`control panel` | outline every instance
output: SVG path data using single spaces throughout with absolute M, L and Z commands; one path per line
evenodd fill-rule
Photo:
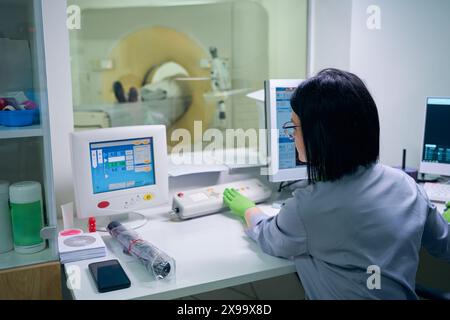
M 106 198 L 99 200 L 96 205 L 98 209 L 102 209 L 115 211 L 134 210 L 142 209 L 148 207 L 151 201 L 154 197 L 152 193 L 148 193 L 127 194 L 125 195 Z
M 215 213 L 223 210 L 226 206 L 223 202 L 223 193 L 226 188 L 231 188 L 235 189 L 245 196 L 249 198 L 256 203 L 262 202 L 270 198 L 272 193 L 270 188 L 257 179 L 251 179 L 225 184 L 217 185 L 179 192 L 173 196 L 172 210 L 177 214 L 180 219 L 187 219 Z

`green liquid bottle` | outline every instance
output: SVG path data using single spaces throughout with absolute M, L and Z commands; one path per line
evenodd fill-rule
M 46 248 L 46 242 L 40 237 L 40 232 L 43 227 L 43 217 L 42 194 L 40 182 L 26 181 L 24 182 L 19 182 L 11 185 L 9 190 L 10 194 L 10 198 L 14 249 L 17 253 L 28 254 L 38 252 Z

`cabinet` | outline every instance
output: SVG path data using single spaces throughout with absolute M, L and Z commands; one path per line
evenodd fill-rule
M 0 179 L 13 183 L 23 181 L 38 181 L 42 188 L 43 226 L 44 230 L 41 234 L 46 243 L 45 249 L 31 254 L 21 254 L 14 250 L 0 254 L 0 298 L 44 299 L 61 297 L 60 276 L 60 269 L 56 239 L 57 209 L 61 201 L 55 195 L 55 191 L 58 187 L 58 179 L 70 180 L 63 173 L 58 178 L 59 172 L 70 172 L 69 132 L 73 129 L 72 122 L 70 83 L 70 68 L 68 44 L 68 31 L 65 24 L 66 16 L 66 1 L 54 0 L 0 0 L 0 11 L 2 15 L 0 22 L 0 98 L 5 98 L 0 104 L 12 106 L 14 110 L 0 111 Z M 11 122 L 5 122 L 2 112 L 14 113 L 21 122 L 29 109 L 34 109 L 33 122 L 15 125 Z

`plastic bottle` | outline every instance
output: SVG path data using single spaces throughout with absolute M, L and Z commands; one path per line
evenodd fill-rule
M 127 253 L 137 258 L 156 279 L 161 279 L 168 278 L 175 273 L 175 260 L 159 249 L 147 241 L 141 239 L 139 235 L 134 230 L 129 230 L 120 223 L 113 220 L 106 228 L 112 237 L 119 241 Z
M 43 227 L 43 217 L 42 194 L 41 186 L 39 182 L 27 181 L 12 184 L 9 189 L 10 197 L 12 224 L 14 246 L 14 250 L 19 253 L 28 254 L 38 252 L 46 248 L 46 242 L 40 237 L 40 232 Z

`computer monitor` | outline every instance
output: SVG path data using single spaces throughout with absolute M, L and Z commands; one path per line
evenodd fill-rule
M 108 128 L 71 133 L 72 162 L 77 214 L 78 218 L 87 218 L 91 216 L 110 216 L 131 213 L 136 210 L 150 208 L 164 204 L 169 202 L 166 133 L 166 126 L 157 125 L 141 126 Z
M 265 100 L 266 120 L 268 136 L 268 157 L 269 163 L 268 165 L 269 181 L 274 182 L 291 181 L 305 179 L 307 176 L 307 171 L 306 164 L 299 161 L 298 157 L 298 153 L 295 146 L 295 141 L 283 130 L 283 125 L 291 120 L 291 115 L 292 111 L 290 103 L 290 99 L 295 90 L 303 80 L 297 79 L 285 79 L 283 80 L 269 80 L 265 82 Z
M 422 155 L 420 167 L 420 172 L 430 174 L 446 176 L 450 176 L 450 98 L 440 98 L 428 97 L 427 101 L 425 117 L 425 128 L 423 138 L 422 151 Z

